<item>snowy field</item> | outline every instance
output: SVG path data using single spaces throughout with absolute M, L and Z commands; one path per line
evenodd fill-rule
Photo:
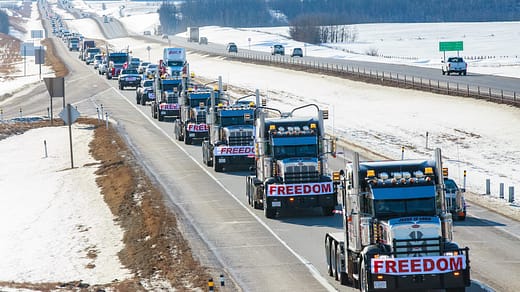
M 211 79 L 222 76 L 226 83 L 252 90 L 259 88 L 262 95 L 267 95 L 269 106 L 287 109 L 307 103 L 316 103 L 331 110 L 328 129 L 350 141 L 396 159 L 401 158 L 401 146 L 405 146 L 405 158 L 430 157 L 435 147 L 442 148 L 446 164 L 450 169 L 450 175 L 460 182 L 463 169 L 468 171 L 468 190 L 483 194 L 486 178 L 492 179 L 492 193 L 498 194 L 498 183 L 519 187 L 520 175 L 520 131 L 514 126 L 520 124 L 520 109 L 482 101 L 372 85 L 331 77 L 205 57 L 195 54 L 188 54 L 190 69 L 198 75 Z M 396 63 L 439 68 L 442 55 L 438 50 L 438 41 L 464 41 L 464 56 L 496 56 L 492 59 L 468 60 L 470 72 L 520 77 L 520 46 L 514 43 L 520 40 L 520 22 L 503 23 L 379 24 L 354 25 L 358 35 L 356 42 L 333 46 L 355 53 L 331 49 L 331 45 L 323 46 L 308 45 L 288 40 L 288 28 L 238 29 L 215 27 L 201 27 L 201 36 L 207 36 L 210 42 L 219 43 L 236 42 L 240 50 L 269 51 L 271 44 L 282 43 L 289 50 L 294 47 L 304 47 L 306 55 Z M 52 230 L 15 234 L 7 234 L 12 228 L 25 228 L 36 219 L 13 207 L 1 212 L 5 214 L 18 213 L 24 217 L 17 221 L 1 218 L 3 222 L 20 222 L 19 226 L 3 230 L 2 238 L 13 236 L 32 246 L 18 245 L 4 241 L 0 250 L 10 250 L 13 254 L 1 254 L 4 261 L 10 268 L 0 275 L 0 279 L 16 281 L 58 281 L 57 274 L 88 280 L 99 270 L 78 269 L 89 262 L 84 256 L 90 245 L 102 246 L 97 241 L 85 242 L 81 234 L 76 237 L 82 250 L 76 250 L 42 238 L 29 238 L 30 233 L 36 236 Z M 41 143 L 44 136 L 54 148 L 53 138 L 64 140 L 61 132 L 48 132 L 42 130 L 30 132 L 22 136 L 0 143 L 0 153 L 11 153 L 1 158 L 3 164 L 11 165 L 10 159 L 15 157 L 13 145 L 38 145 L 31 149 L 18 148 L 26 153 L 33 153 L 32 159 L 34 171 L 20 170 L 25 175 L 37 177 L 43 181 L 65 182 L 65 178 L 55 178 L 59 173 L 65 177 L 77 171 L 59 171 L 67 168 L 65 156 L 59 163 L 57 153 L 68 153 L 54 149 L 48 158 L 43 158 Z M 144 30 L 151 30 L 158 21 L 157 14 L 151 13 L 156 7 L 134 9 L 131 2 L 107 2 L 107 10 L 101 10 L 101 2 L 86 2 L 74 0 L 72 4 L 92 13 L 112 15 L 122 21 L 129 30 L 140 36 Z M 63 266 L 68 272 L 55 269 L 55 275 L 43 265 L 36 264 L 28 274 L 22 265 L 15 266 L 16 261 L 24 263 L 30 259 L 19 258 L 22 248 L 42 248 L 55 243 L 57 252 L 48 256 L 70 258 Z M 150 58 L 156 60 L 161 58 L 163 46 L 129 38 L 109 40 L 116 48 L 130 46 L 136 56 L 147 59 L 146 46 L 151 45 Z M 39 82 L 35 64 L 29 67 L 31 80 L 17 73 L 12 80 L 2 79 L 2 95 Z M 94 21 L 87 19 L 73 20 L 61 10 L 71 28 L 80 31 L 88 38 L 103 38 Z M 68 241 L 70 236 L 82 231 L 80 222 L 72 220 L 61 228 L 62 235 L 57 234 L 55 240 Z M 30 199 L 33 194 L 22 192 L 10 185 L 1 186 L 18 196 L 1 196 L 2 205 L 18 206 L 10 200 L 16 197 Z M 127 273 L 116 261 L 102 265 L 114 271 L 101 271 L 101 275 L 116 275 L 121 280 Z M 74 202 L 48 186 L 49 193 L 39 193 L 41 198 L 60 198 Z M 106 253 L 113 253 L 118 246 L 120 232 L 115 225 L 110 242 L 114 245 Z M 37 14 L 33 13 L 33 19 L 27 22 L 28 30 L 38 29 Z M 393 58 L 373 57 L 364 54 L 368 49 L 376 49 L 379 53 Z M 10 183 L 9 172 L 3 174 L 1 184 Z M 82 145 L 88 145 L 89 136 L 85 135 L 84 140 L 74 137 Z M 99 220 L 111 220 L 110 214 L 100 215 Z M 34 263 L 42 263 L 49 258 L 36 258 Z M 25 139 L 31 143 L 18 143 L 16 139 Z M 496 199 L 489 199 L 495 203 L 507 204 Z M 44 209 L 44 205 L 35 204 L 34 208 Z M 68 210 L 58 210 L 68 217 Z M 426 149 L 426 132 L 429 138 Z M 86 155 L 84 163 L 90 161 Z

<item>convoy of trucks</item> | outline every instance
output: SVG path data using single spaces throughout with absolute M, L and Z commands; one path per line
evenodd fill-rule
M 257 110 L 255 140 L 255 175 L 246 177 L 246 196 L 250 205 L 256 209 L 263 209 L 266 217 L 271 218 L 275 217 L 278 211 L 285 209 L 320 207 L 324 216 L 331 216 L 337 203 L 337 193 L 327 166 L 327 156 L 333 152 L 335 140 L 327 138 L 325 134 L 324 120 L 328 117 L 328 111 L 320 109 L 316 104 L 309 104 L 294 109 L 290 112 L 284 113 L 278 110 L 264 107 Z M 296 116 L 296 112 L 314 108 L 317 113 L 312 116 Z M 279 115 L 276 117 L 266 117 L 268 110 Z
M 470 284 L 469 247 L 461 248 L 452 239 L 452 217 L 446 205 L 441 155 L 440 149 L 435 150 L 435 160 L 412 160 L 360 162 L 358 153 L 354 154 L 353 162 L 348 164 L 345 169 L 334 173 L 335 182 L 340 192 L 343 223 L 343 232 L 325 234 L 325 249 L 328 274 L 343 284 L 350 284 L 362 291 L 386 291 L 440 289 L 448 291 L 464 291 Z
M 146 101 L 151 101 L 152 116 L 160 121 L 170 116 L 175 120 L 174 131 L 175 138 L 188 144 L 201 139 L 203 163 L 219 172 L 234 170 L 249 170 L 253 173 L 247 176 L 245 192 L 248 204 L 255 209 L 262 209 L 266 218 L 273 218 L 284 210 L 296 210 L 302 208 L 320 208 L 323 215 L 342 214 L 342 231 L 325 234 L 324 245 L 328 274 L 343 285 L 350 285 L 363 291 L 386 291 L 444 289 L 449 292 L 464 291 L 470 284 L 469 247 L 461 247 L 452 240 L 452 218 L 463 221 L 466 217 L 465 188 L 459 188 L 442 165 L 440 149 L 436 149 L 434 160 L 405 160 L 360 162 L 359 154 L 354 153 L 353 161 L 343 169 L 333 172 L 329 170 L 327 160 L 329 155 L 335 155 L 335 138 L 326 136 L 324 123 L 329 113 L 315 104 L 304 105 L 287 112 L 268 107 L 261 101 L 259 92 L 236 99 L 232 102 L 223 88 L 221 76 L 216 88 L 191 83 L 185 48 L 164 48 L 163 59 L 158 61 L 158 69 L 153 79 L 145 79 L 136 91 L 138 104 L 146 105 Z M 110 52 L 104 56 L 108 65 L 107 78 L 117 77 L 130 57 L 129 52 Z M 92 41 L 78 42 L 81 58 L 88 62 L 90 56 L 101 52 Z M 123 89 L 128 80 L 118 80 Z M 198 40 L 198 28 L 188 28 L 189 32 L 196 31 Z M 254 96 L 254 101 L 246 98 Z

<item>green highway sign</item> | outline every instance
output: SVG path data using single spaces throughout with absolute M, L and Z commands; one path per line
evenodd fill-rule
M 452 42 L 439 42 L 439 51 L 463 51 L 463 42 L 461 41 L 456 41 Z

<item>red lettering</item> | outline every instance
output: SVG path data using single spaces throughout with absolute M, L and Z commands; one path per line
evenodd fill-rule
M 322 187 L 322 193 L 329 193 L 333 192 L 331 190 L 331 184 L 323 184 Z
M 291 195 L 294 194 L 294 186 L 287 186 L 287 195 Z
M 271 194 L 273 194 L 276 190 L 276 185 L 269 185 L 269 189 L 268 193 Z
M 233 154 L 237 154 L 239 149 L 240 148 L 233 148 Z
M 457 257 L 453 258 L 454 257 L 450 258 L 450 268 L 454 271 L 463 269 L 463 264 L 462 257 Z
M 424 259 L 423 262 L 423 271 L 426 272 L 430 272 L 434 270 L 435 268 L 435 264 L 434 260 L 430 259 Z
M 386 268 L 385 266 L 386 273 L 397 273 L 396 266 L 396 262 L 392 260 L 388 260 L 384 263 L 386 263 Z
M 398 263 L 398 268 L 400 273 L 405 273 L 409 272 L 409 262 L 406 260 L 399 260 Z
M 313 185 L 312 188 L 313 193 L 320 193 L 321 190 L 320 185 Z
M 379 260 L 372 260 L 373 266 L 373 273 L 378 274 L 380 269 L 383 268 L 383 261 Z
M 440 271 L 446 271 L 448 268 L 448 263 L 447 259 L 443 258 L 441 258 L 437 260 L 437 269 Z
M 241 147 L 239 150 L 239 154 L 243 154 L 245 150 L 246 149 Z
M 279 186 L 278 187 L 278 195 L 285 195 L 285 189 L 283 185 Z
M 298 194 L 302 194 L 302 185 L 299 185 L 295 186 L 295 193 Z
M 311 192 L 311 186 L 307 185 L 304 185 L 303 188 L 303 193 L 306 194 Z
M 411 272 L 421 272 L 421 260 L 419 259 L 412 259 L 410 262 L 411 268 Z

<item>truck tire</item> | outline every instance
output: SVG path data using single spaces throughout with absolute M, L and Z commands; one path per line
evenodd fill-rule
M 215 157 L 213 163 L 214 168 L 215 172 L 223 172 L 223 168 L 219 162 L 218 163 L 218 159 L 219 158 Z
M 364 259 L 361 263 L 360 275 L 359 276 L 360 287 L 359 287 L 361 292 L 370 292 L 369 287 L 367 271 L 366 271 Z
M 333 276 L 334 276 L 332 261 L 332 255 L 331 244 L 331 240 L 326 235 L 325 242 L 325 249 L 327 268 L 327 274 L 332 277 Z
M 141 95 L 140 102 L 141 105 L 145 106 L 146 105 L 146 101 L 144 95 Z
M 269 219 L 275 218 L 276 214 L 276 209 L 272 208 L 268 206 L 267 201 L 265 195 L 264 196 L 264 205 L 263 203 L 264 213 L 265 217 Z
M 467 70 L 465 70 L 462 72 L 465 77 L 467 74 Z
M 138 94 L 136 92 L 136 104 L 140 104 L 140 98 Z
M 188 134 L 184 136 L 184 143 L 187 145 L 191 145 L 192 143 L 192 139 Z
M 158 109 L 157 112 L 157 117 L 159 121 L 164 121 L 164 115 L 163 117 L 159 111 Z
M 338 281 L 339 281 L 341 285 L 347 285 L 349 284 L 348 277 L 346 273 L 341 271 L 341 248 L 339 244 L 337 244 L 335 249 L 335 253 L 336 259 L 335 257 L 336 271 L 336 277 Z
M 124 90 L 124 86 L 121 84 L 119 84 L 119 88 L 120 90 Z

